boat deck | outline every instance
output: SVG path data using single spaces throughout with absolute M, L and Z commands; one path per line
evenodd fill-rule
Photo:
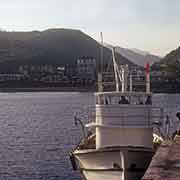
M 142 179 L 143 180 L 180 180 L 180 136 L 176 136 L 174 140 L 175 141 L 167 141 L 163 142 L 159 149 L 157 151 L 153 158 L 151 163 L 144 176 Z

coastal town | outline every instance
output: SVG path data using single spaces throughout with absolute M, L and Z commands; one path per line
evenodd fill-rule
M 29 65 L 27 64 L 19 66 L 17 72 L 5 73 L 0 73 L 0 88 L 7 87 L 83 87 L 81 86 L 90 87 L 97 87 L 97 65 L 98 67 L 97 61 L 94 57 L 88 56 L 84 56 L 77 59 L 75 64 L 68 64 L 64 66 L 55 66 L 46 64 L 44 65 Z M 151 68 L 150 74 L 152 85 L 156 90 L 156 86 L 160 84 L 171 84 L 175 82 L 177 86 L 180 83 L 180 79 L 175 79 L 173 73 L 160 69 L 155 68 Z M 128 74 L 131 74 L 135 81 L 142 81 L 145 75 L 145 69 L 141 66 L 134 66 Z M 113 80 L 114 73 L 112 69 L 108 70 L 109 69 L 104 67 L 104 81 L 114 83 Z

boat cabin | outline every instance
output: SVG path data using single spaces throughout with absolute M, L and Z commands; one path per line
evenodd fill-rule
M 157 119 L 163 112 L 158 108 L 152 107 L 152 94 L 143 92 L 128 92 L 124 93 L 120 92 L 100 92 L 95 94 L 96 98 L 96 121 L 92 123 L 86 125 L 86 127 L 95 128 L 96 132 L 96 149 L 109 147 L 120 146 L 134 146 L 152 148 L 153 146 L 153 123 L 155 118 L 154 114 L 158 114 Z

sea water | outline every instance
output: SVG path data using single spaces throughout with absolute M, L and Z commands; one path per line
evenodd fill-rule
M 80 180 L 80 174 L 73 171 L 69 159 L 68 154 L 76 145 L 82 136 L 82 132 L 80 126 L 75 126 L 73 117 L 75 113 L 82 114 L 83 120 L 85 123 L 88 119 L 84 115 L 88 111 L 88 107 L 94 105 L 94 98 L 92 93 L 72 93 L 68 92 L 66 93 L 58 92 L 60 93 L 50 92 L 37 92 L 31 93 L 25 92 L 27 93 L 0 93 L 0 180 Z M 180 110 L 180 95 L 178 94 L 171 95 L 163 94 L 154 94 L 153 99 L 156 106 L 164 107 L 166 113 L 170 115 L 171 119 L 171 126 L 177 124 L 177 120 L 175 116 L 175 113 Z

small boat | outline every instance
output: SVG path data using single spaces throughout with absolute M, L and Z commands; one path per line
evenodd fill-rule
M 154 122 L 160 122 L 163 115 L 162 108 L 154 107 L 152 101 L 152 94 L 150 91 L 150 81 L 148 65 L 146 69 L 146 92 L 134 92 L 132 86 L 132 79 L 130 79 L 128 84 L 128 66 L 124 65 L 121 66 L 117 65 L 114 54 L 114 50 L 112 50 L 116 87 L 116 91 L 104 92 L 102 90 L 102 77 L 100 73 L 98 76 L 100 80 L 99 92 L 95 93 L 95 98 L 96 102 L 95 107 L 95 118 L 89 123 L 84 126 L 91 132 L 87 134 L 70 154 L 70 157 L 72 164 L 74 170 L 79 170 L 84 180 L 132 180 L 141 179 L 149 165 L 156 150 L 156 147 L 153 142 L 153 131 Z M 156 144 L 163 140 L 159 135 L 154 135 L 156 142 Z M 121 81 L 121 92 L 119 89 Z M 128 86 L 130 87 L 128 92 Z M 78 120 L 76 116 L 76 121 Z

